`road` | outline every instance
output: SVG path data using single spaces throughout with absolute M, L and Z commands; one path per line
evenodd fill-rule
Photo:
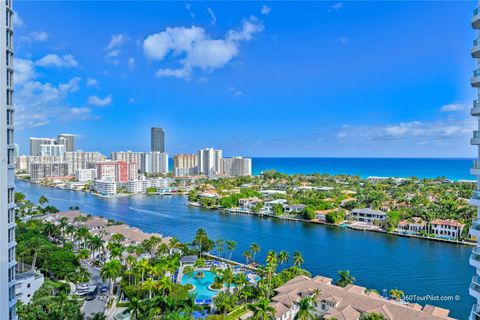
M 97 295 L 95 299 L 89 301 L 85 301 L 82 311 L 85 317 L 99 313 L 103 313 L 105 309 L 105 304 L 106 306 L 108 292 L 102 294 L 100 291 L 101 286 L 103 283 L 102 279 L 100 275 L 99 269 L 93 267 L 86 263 L 81 264 L 89 271 L 90 275 L 90 279 L 89 284 L 97 286 Z

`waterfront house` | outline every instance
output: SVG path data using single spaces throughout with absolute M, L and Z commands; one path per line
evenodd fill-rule
M 304 212 L 306 206 L 303 204 L 294 204 L 290 205 L 284 205 L 284 212 L 288 214 L 294 214 L 303 213 L 303 210 Z
M 401 220 L 398 224 L 397 228 L 403 231 L 407 231 L 413 233 L 418 233 L 426 229 L 426 223 L 419 217 L 414 217 L 405 220 Z
M 244 210 L 253 211 L 253 208 L 255 208 L 257 204 L 264 202 L 260 199 L 256 197 L 251 197 L 249 198 L 240 198 L 238 201 L 238 206 Z
M 430 233 L 432 233 L 438 237 L 460 238 L 463 231 L 465 225 L 457 221 L 450 219 L 435 219 L 430 222 Z
M 368 292 L 365 287 L 350 284 L 343 288 L 332 284 L 332 279 L 319 276 L 312 278 L 304 276 L 298 276 L 279 287 L 275 291 L 275 295 L 272 299 L 270 304 L 275 310 L 275 320 L 293 320 L 299 309 L 299 302 L 303 297 L 310 296 L 314 298 L 313 306 L 314 308 L 313 312 L 315 317 L 323 319 L 352 320 L 358 320 L 364 314 L 377 313 L 382 315 L 384 319 L 395 320 L 410 320 L 414 319 L 431 320 L 453 320 L 448 316 L 449 310 L 429 305 L 423 307 L 417 304 L 411 303 L 408 304 L 382 298 L 377 294 L 373 292 Z
M 387 217 L 387 215 L 385 212 L 368 208 L 363 208 L 361 209 L 354 209 L 351 211 L 350 216 L 353 220 L 364 223 L 371 224 L 375 221 L 379 221 L 382 222 L 386 221 Z
M 261 211 L 264 214 L 273 214 L 273 208 L 275 205 L 279 205 L 283 206 L 287 205 L 288 201 L 285 199 L 277 199 L 269 201 L 268 201 L 264 203 L 264 206 Z

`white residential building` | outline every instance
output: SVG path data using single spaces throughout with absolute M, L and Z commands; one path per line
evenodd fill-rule
M 64 152 L 64 159 L 69 165 L 69 175 L 75 174 L 76 170 L 81 169 L 86 169 L 93 164 L 97 162 L 105 161 L 105 156 L 98 152 L 94 152 L 76 151 L 71 152 L 67 151 L 68 152 Z M 94 167 L 89 167 L 92 168 Z
M 148 174 L 155 175 L 160 175 L 168 173 L 169 169 L 168 160 L 168 154 L 159 152 L 150 152 L 148 153 L 144 153 L 142 157 L 141 167 L 141 171 Z
M 288 204 L 288 200 L 284 199 L 277 199 L 273 200 L 264 202 L 264 205 L 261 211 L 261 213 L 266 214 L 273 214 L 273 208 L 276 206 L 280 205 L 283 207 Z
M 42 151 L 42 145 L 55 145 L 56 141 L 55 139 L 51 138 L 39 138 L 31 137 L 30 140 L 30 156 L 40 156 Z
M 57 141 L 56 139 L 57 144 L 66 146 L 65 147 L 64 149 L 65 151 L 66 152 L 71 152 L 75 151 L 75 136 L 71 134 L 59 134 L 57 137 Z
M 101 195 L 108 196 L 113 196 L 117 194 L 117 183 L 114 181 L 95 180 L 94 183 L 94 188 L 97 193 Z
M 223 171 L 222 150 L 216 150 L 212 148 L 207 148 L 198 151 L 198 169 L 199 167 L 198 173 L 204 175 L 211 177 L 217 175 L 222 175 Z
M 77 169 L 75 172 L 75 179 L 80 182 L 84 182 L 91 181 L 96 179 L 96 175 L 97 171 L 96 169 Z
M 141 152 L 123 151 L 119 152 L 112 152 L 111 155 L 111 160 L 114 161 L 123 161 L 129 163 L 137 163 L 141 168 L 142 166 L 142 157 L 143 159 L 145 153 Z
M 39 155 L 44 156 L 54 156 L 62 158 L 65 150 L 65 146 L 64 145 L 52 144 L 42 144 L 41 146 L 40 144 L 41 154 Z
M 350 214 L 350 216 L 353 220 L 366 223 L 371 224 L 375 221 L 379 221 L 381 222 L 386 221 L 387 217 L 386 213 L 378 210 L 374 210 L 369 208 L 365 208 L 361 209 L 353 209 Z
M 472 221 L 472 225 L 469 233 L 477 238 L 477 247 L 473 249 L 470 258 L 470 264 L 476 268 L 476 273 L 471 282 L 469 290 L 470 295 L 476 299 L 476 303 L 473 307 L 471 312 L 470 319 L 476 319 L 480 318 L 480 233 L 480 121 L 477 125 L 477 129 L 473 133 L 470 143 L 476 146 L 476 152 L 478 153 L 477 160 L 474 161 L 473 166 L 470 172 L 476 177 L 477 182 L 476 189 L 473 193 L 469 203 L 477 207 L 477 218 Z M 470 110 L 471 115 L 475 117 L 475 121 L 480 120 L 480 48 L 480 4 L 478 1 L 475 10 L 474 8 L 471 24 L 477 35 L 473 42 L 473 46 L 471 50 L 472 57 L 476 59 L 476 66 L 473 72 L 473 76 L 471 79 L 471 85 L 476 89 L 477 99 L 473 101 L 472 107 Z
M 35 162 L 30 164 L 30 176 L 31 180 L 35 181 L 47 178 L 59 178 L 68 176 L 68 165 L 66 162 L 62 162 L 58 161 L 59 162 Z
M 29 304 L 35 292 L 41 287 L 44 282 L 44 276 L 40 272 L 32 271 L 26 271 L 28 272 L 18 273 L 16 276 L 17 284 L 16 282 L 15 291 L 16 299 L 23 302 L 25 304 Z
M 0 173 L 0 255 L 1 259 L 0 266 L 0 314 L 2 318 L 7 320 L 16 319 L 15 276 L 15 267 L 16 263 L 15 256 L 15 230 L 14 177 L 15 173 L 14 160 L 15 147 L 14 146 L 14 113 L 13 92 L 14 88 L 13 77 L 13 12 L 11 0 L 0 1 L 0 24 L 4 30 L 0 34 L 0 73 L 2 76 L 0 82 Z
M 237 157 L 227 158 L 223 158 L 223 171 L 226 176 L 234 177 L 243 176 L 251 176 L 252 172 L 252 160 L 249 158 L 245 158 L 238 156 Z
M 430 229 L 429 231 L 437 236 L 441 237 L 459 239 L 464 229 L 465 225 L 457 221 L 450 219 L 435 219 L 430 222 Z

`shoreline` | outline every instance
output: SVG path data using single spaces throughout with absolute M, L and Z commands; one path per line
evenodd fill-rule
M 229 211 L 228 209 L 216 208 L 210 208 L 204 207 L 199 204 L 188 202 L 188 206 L 192 206 L 198 208 L 215 211 L 222 213 L 229 214 L 233 214 L 248 215 L 275 219 L 294 222 L 298 222 L 314 224 L 323 225 L 339 228 L 347 228 L 355 231 L 366 232 L 373 232 L 385 234 L 390 235 L 399 236 L 407 238 L 414 238 L 422 240 L 426 240 L 440 242 L 458 245 L 463 245 L 472 247 L 476 247 L 476 242 L 453 240 L 438 238 L 430 237 L 426 237 L 419 235 L 409 234 L 405 234 L 398 232 L 389 232 L 384 230 L 369 228 L 355 228 L 350 226 L 342 227 L 340 223 L 339 225 L 326 222 L 302 219 L 298 218 L 290 217 L 285 217 L 270 215 L 259 214 L 251 212 L 241 211 Z

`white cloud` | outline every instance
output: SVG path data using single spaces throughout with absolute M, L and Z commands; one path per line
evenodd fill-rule
M 191 17 L 192 18 L 196 17 L 195 16 L 195 15 L 192 10 L 192 5 L 188 3 L 185 3 L 185 7 L 187 11 Z
M 135 62 L 136 62 L 135 58 L 132 57 L 128 59 L 128 65 L 130 68 L 134 68 L 135 66 Z
M 457 103 L 450 103 L 452 104 L 448 104 L 441 107 L 440 110 L 442 112 L 453 112 L 464 111 L 469 107 L 465 104 Z
M 40 59 L 36 61 L 36 65 L 38 66 L 45 67 L 74 67 L 78 66 L 78 62 L 76 60 L 73 55 L 69 54 L 64 55 L 63 57 L 56 54 L 47 54 L 47 55 Z
M 22 27 L 24 24 L 23 20 L 20 16 L 17 11 L 14 11 L 13 24 L 13 25 L 15 28 L 20 27 Z
M 30 34 L 31 38 L 35 41 L 42 42 L 47 41 L 49 37 L 49 34 L 44 31 L 35 31 Z
M 266 5 L 262 5 L 261 12 L 261 14 L 266 15 L 267 15 L 271 12 L 271 8 L 270 7 Z
M 335 42 L 337 44 L 345 44 L 349 42 L 349 39 L 345 37 L 340 37 L 336 39 Z
M 233 93 L 234 96 L 241 96 L 243 95 L 243 91 L 239 90 L 234 86 L 230 86 L 228 89 L 229 91 Z
M 207 6 L 207 10 L 211 18 L 211 24 L 214 25 L 216 24 L 217 19 L 214 13 L 209 6 L 208 8 Z
M 87 78 L 86 83 L 87 86 L 92 87 L 97 87 L 98 89 L 99 85 L 98 80 L 97 80 L 94 78 Z
M 33 61 L 26 59 L 15 58 L 14 60 L 15 70 L 15 84 L 19 85 L 34 78 L 36 75 L 35 65 Z
M 128 37 L 126 35 L 122 34 L 116 34 L 111 37 L 111 38 L 109 42 L 106 46 L 104 50 L 106 51 L 104 57 L 106 61 L 114 64 L 118 64 L 119 60 L 115 58 L 119 57 L 122 52 L 121 47 L 128 41 Z
M 330 6 L 328 12 L 337 12 L 343 8 L 343 6 L 342 2 L 338 2 Z
M 135 101 L 135 99 L 133 98 L 129 98 L 128 101 L 129 104 L 133 104 Z
M 92 105 L 99 106 L 106 106 L 111 104 L 112 100 L 112 95 L 108 95 L 105 97 L 103 99 L 95 95 L 93 95 L 88 98 L 88 103 Z
M 169 54 L 179 62 L 182 67 L 176 68 L 169 68 L 159 69 L 156 73 L 157 76 L 162 77 L 190 78 L 194 69 L 199 69 L 204 72 L 211 72 L 224 66 L 239 54 L 239 50 L 240 42 L 252 40 L 254 34 L 263 31 L 263 26 L 254 16 L 249 19 L 244 21 L 240 30 L 229 30 L 223 39 L 214 39 L 206 33 L 203 28 L 193 26 L 189 28 L 182 27 L 168 28 L 165 31 L 148 36 L 144 41 L 143 46 L 144 54 L 148 59 L 160 61 L 167 57 Z

